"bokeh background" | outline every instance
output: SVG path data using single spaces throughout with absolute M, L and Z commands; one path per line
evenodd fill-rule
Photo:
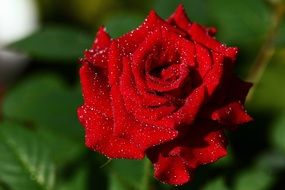
M 285 20 L 283 19 L 285 2 L 281 0 L 154 0 L 137 1 L 131 0 L 0 0 L 0 190 L 144 190 L 170 190 L 174 189 L 203 190 L 283 190 L 285 186 Z M 191 183 L 181 187 L 172 187 L 158 182 L 152 178 L 152 173 L 147 170 L 148 161 L 108 160 L 104 157 L 84 147 L 84 132 L 77 119 L 76 109 L 82 102 L 78 73 L 78 60 L 83 54 L 83 50 L 90 47 L 99 26 L 104 25 L 111 36 L 115 38 L 136 27 L 142 22 L 152 7 L 165 19 L 171 14 L 179 3 L 183 3 L 187 12 L 192 20 L 207 26 L 216 26 L 218 30 L 217 39 L 229 45 L 240 47 L 240 52 L 235 72 L 243 79 L 254 80 L 256 85 L 246 106 L 255 121 L 242 126 L 236 131 L 227 133 L 229 140 L 229 155 L 216 163 L 199 168 Z

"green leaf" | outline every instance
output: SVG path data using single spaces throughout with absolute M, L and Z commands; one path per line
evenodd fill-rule
M 226 187 L 225 181 L 223 177 L 219 177 L 215 179 L 206 184 L 204 188 L 202 189 L 205 190 L 228 190 L 227 185 Z
M 70 138 L 67 137 L 62 134 L 59 134 L 54 131 L 46 130 L 42 129 L 37 131 L 37 133 L 45 144 L 49 148 L 52 155 L 52 159 L 55 163 L 59 169 L 72 162 L 79 158 L 80 158 L 86 149 L 84 145 L 84 140 L 82 139 L 81 143 L 79 143 Z
M 268 190 L 274 181 L 274 177 L 269 171 L 259 168 L 253 167 L 242 172 L 236 177 L 235 186 L 234 190 Z
M 126 185 L 128 184 L 124 184 L 118 175 L 114 174 L 115 173 L 110 173 L 109 178 L 109 188 L 107 189 L 112 190 L 127 190 L 130 189 L 128 190 L 132 189 Z
M 0 180 L 6 183 L 11 189 L 16 190 L 49 190 L 53 189 L 55 177 L 55 169 L 53 164 L 50 159 L 48 151 L 45 146 L 42 142 L 33 132 L 13 123 L 6 122 L 0 124 Z
M 84 168 L 77 171 L 76 170 L 76 175 L 73 176 L 70 180 L 66 182 L 61 184 L 57 189 L 60 190 L 86 190 L 87 188 L 87 173 L 88 173 L 86 169 Z
M 276 119 L 272 125 L 271 130 L 271 141 L 273 146 L 284 153 L 285 153 L 285 119 L 285 113 L 281 114 L 280 115 L 277 119 Z
M 56 133 L 60 133 L 65 136 L 76 138 L 81 142 L 83 139 L 83 130 L 77 118 L 76 109 L 81 103 L 81 95 L 80 91 L 67 88 L 58 77 L 53 75 L 43 74 L 41 75 L 31 76 L 19 84 L 13 89 L 11 89 L 4 99 L 3 106 L 3 113 L 4 117 L 11 119 L 30 123 L 36 126 L 43 127 L 49 130 L 55 131 Z
M 120 187 L 124 187 L 124 189 L 142 189 L 142 185 L 146 185 L 145 177 L 149 175 L 150 171 L 145 167 L 148 167 L 148 160 L 125 160 L 119 159 L 117 160 L 112 160 L 110 164 L 111 181 L 110 186 L 111 189 L 114 190 L 116 189 L 114 184 L 116 184 Z
M 118 37 L 134 29 L 140 25 L 143 21 L 143 17 L 137 14 L 118 13 L 108 17 L 105 22 L 104 22 L 108 32 L 109 32 L 113 39 L 114 38 Z
M 274 172 L 279 172 L 277 171 L 284 170 L 285 168 L 285 159 L 284 152 L 277 152 L 271 151 L 273 152 L 268 152 L 264 153 L 260 156 L 259 156 L 257 161 L 256 166 L 263 169 L 270 170 Z M 284 148 L 283 150 L 285 150 Z
M 214 1 L 208 1 L 208 10 L 213 21 L 218 29 L 218 36 L 217 38 L 225 42 L 230 45 L 243 45 L 247 47 L 258 44 L 261 42 L 267 30 L 270 25 L 270 14 L 266 5 L 263 1 L 259 0 L 250 0 L 252 1 L 244 0 L 237 0 L 233 1 L 223 0 L 216 0 Z
M 93 39 L 93 37 L 77 29 L 61 26 L 46 26 L 41 29 L 30 36 L 13 44 L 10 45 L 10 48 L 26 53 L 32 57 L 37 59 L 44 60 L 55 60 L 64 61 L 61 63 L 67 63 L 67 61 L 76 60 L 83 55 L 83 50 L 91 46 Z
M 53 75 L 46 75 L 40 75 L 32 76 L 18 84 L 13 90 L 12 88 L 4 99 L 3 108 L 3 113 L 4 117 L 9 119 L 23 122 L 38 128 L 37 132 L 41 139 L 46 142 L 46 146 L 50 147 L 52 151 L 54 161 L 58 164 L 65 164 L 72 161 L 80 156 L 84 149 L 84 134 L 83 129 L 79 124 L 76 113 L 76 109 L 81 103 L 81 93 L 79 88 L 73 89 L 69 89 L 62 83 L 61 79 Z

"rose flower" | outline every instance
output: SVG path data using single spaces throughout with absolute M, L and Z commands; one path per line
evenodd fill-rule
M 101 27 L 91 48 L 85 52 L 85 56 L 81 61 L 80 77 L 82 88 L 84 103 L 78 110 L 79 121 L 85 127 L 86 135 L 86 146 L 110 158 L 143 159 L 145 155 L 151 160 L 154 166 L 154 174 L 157 179 L 168 184 L 180 185 L 189 181 L 194 170 L 200 165 L 213 162 L 226 155 L 226 141 L 223 131 L 250 121 L 251 117 L 245 112 L 243 105 L 251 84 L 242 81 L 233 74 L 233 69 L 238 50 L 236 47 L 229 47 L 219 42 L 213 37 L 216 31 L 214 28 L 207 28 L 190 21 L 186 15 L 182 5 L 180 5 L 175 12 L 165 21 L 151 11 L 144 23 L 136 29 L 116 39 L 111 39 L 103 27 Z

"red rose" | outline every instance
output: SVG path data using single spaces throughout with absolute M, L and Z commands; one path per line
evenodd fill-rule
M 154 164 L 155 178 L 170 184 L 183 184 L 190 180 L 193 170 L 199 165 L 212 162 L 226 155 L 226 142 L 223 132 L 224 128 L 231 128 L 236 125 L 250 121 L 251 117 L 245 112 L 243 106 L 245 97 L 251 85 L 240 80 L 233 75 L 233 67 L 238 49 L 234 47 L 228 47 L 214 39 L 215 29 L 202 27 L 201 25 L 189 21 L 181 4 L 172 16 L 165 21 L 151 11 L 149 16 L 140 27 L 116 39 L 111 39 L 104 29 L 100 28 L 92 48 L 86 52 L 81 62 L 80 76 L 84 100 L 84 105 L 78 109 L 78 116 L 86 131 L 86 145 L 90 148 L 103 154 L 110 158 L 142 159 L 146 154 Z

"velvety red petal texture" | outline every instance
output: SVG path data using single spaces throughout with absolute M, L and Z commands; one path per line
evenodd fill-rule
M 95 66 L 105 68 L 107 67 L 107 63 L 108 49 L 111 43 L 111 39 L 109 35 L 106 33 L 105 28 L 101 27 L 100 27 L 96 35 L 96 37 L 91 49 L 85 51 L 84 53 L 84 57 L 82 60 L 82 62 L 86 61 L 94 65 Z
M 187 31 L 188 28 L 191 24 L 190 20 L 188 18 L 184 8 L 183 5 L 179 4 L 175 12 L 167 19 L 167 23 L 168 21 L 170 24 L 175 26 L 185 31 Z
M 208 121 L 203 121 L 198 123 L 193 124 L 188 131 L 183 131 L 175 140 L 153 148 L 148 150 L 148 156 L 153 163 L 154 163 L 155 177 L 161 181 L 171 184 L 176 185 L 180 185 L 185 183 L 189 181 L 194 170 L 196 168 L 200 165 L 209 163 L 213 162 L 222 157 L 226 155 L 226 142 L 225 137 L 222 130 L 216 123 Z
M 80 122 L 85 129 L 85 145 L 91 149 L 111 158 L 141 159 L 147 156 L 152 162 L 154 166 L 154 176 L 160 181 L 174 185 L 181 185 L 191 180 L 195 170 L 198 166 L 213 162 L 226 155 L 226 141 L 223 131 L 253 120 L 244 109 L 244 101 L 252 84 L 243 81 L 236 77 L 233 70 L 238 50 L 236 47 L 228 47 L 214 38 L 217 29 L 211 27 L 207 28 L 189 20 L 183 6 L 179 5 L 175 12 L 166 20 L 161 19 L 153 10 L 138 28 L 114 40 L 109 36 L 104 27 L 100 27 L 92 47 L 84 52 L 84 56 L 81 60 L 80 78 L 84 103 L 77 110 Z
M 218 109 L 212 113 L 212 119 L 215 120 L 224 125 L 228 125 L 232 126 L 233 125 L 237 125 L 241 124 L 246 123 L 252 120 L 252 119 L 245 111 L 242 105 L 238 102 L 233 102 L 235 103 L 231 103 L 219 109 Z

